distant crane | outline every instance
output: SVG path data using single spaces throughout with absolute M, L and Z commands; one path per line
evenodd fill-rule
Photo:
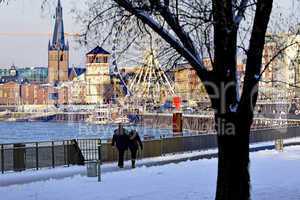
M 53 34 L 49 32 L 0 32 L 0 38 L 1 36 L 6 37 L 17 37 L 24 36 L 28 37 L 41 36 L 46 36 L 44 37 L 48 36 L 49 37 Z M 82 35 L 79 33 L 71 33 L 65 32 L 65 36 L 68 37 L 79 37 Z

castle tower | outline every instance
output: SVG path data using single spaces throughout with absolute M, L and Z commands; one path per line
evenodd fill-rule
M 68 43 L 69 42 L 65 43 L 64 33 L 63 16 L 63 12 L 60 0 L 58 0 L 58 4 L 56 10 L 56 17 L 54 30 L 53 35 L 52 44 L 49 40 L 48 49 L 48 82 L 51 83 L 66 81 L 68 80 L 68 76 L 69 56 L 69 47 Z
M 110 81 L 109 64 L 110 53 L 98 46 L 97 47 L 93 49 L 93 50 L 86 54 L 86 72 L 85 77 L 87 85 L 86 98 L 86 102 L 89 104 L 104 104 L 108 103 L 111 98 L 112 94 Z

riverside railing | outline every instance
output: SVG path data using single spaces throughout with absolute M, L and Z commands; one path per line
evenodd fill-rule
M 148 140 L 143 141 L 144 148 L 142 152 L 139 149 L 138 156 L 140 158 L 146 158 L 162 156 L 169 154 L 197 151 L 206 150 L 210 149 L 217 148 L 217 134 L 199 134 L 201 135 L 188 136 L 166 137 L 161 137 L 160 139 Z M 285 139 L 297 137 L 300 137 L 300 126 L 295 126 L 293 127 L 271 129 L 255 130 L 251 131 L 250 138 L 250 143 L 267 142 L 274 142 L 278 139 Z M 110 162 L 117 161 L 118 157 L 118 153 L 116 149 L 111 147 L 111 143 L 112 142 L 108 141 L 104 143 L 103 142 L 101 148 L 102 162 Z M 124 154 L 126 159 L 130 159 L 130 154 L 128 151 Z
M 36 168 L 37 170 L 43 167 L 54 167 L 62 165 L 67 166 L 75 164 L 80 165 L 88 161 L 111 162 L 118 160 L 118 151 L 111 147 L 111 141 L 107 140 L 103 142 L 98 139 L 80 139 L 78 140 L 70 140 L 32 143 L 18 144 L 4 144 L 0 145 L 0 161 L 2 174 L 6 171 L 21 171 L 25 169 L 29 169 Z M 146 158 L 162 156 L 169 154 L 206 150 L 214 148 L 217 148 L 217 134 L 198 134 L 200 135 L 169 137 L 161 137 L 160 139 L 148 140 L 143 140 L 144 147 L 143 151 L 138 151 L 138 158 Z M 267 142 L 274 142 L 278 139 L 286 139 L 296 137 L 300 137 L 300 127 L 298 126 L 274 129 L 252 130 L 250 136 L 250 143 Z M 128 150 L 125 155 L 127 160 L 131 158 Z
M 38 170 L 41 168 L 49 167 L 54 168 L 58 166 L 83 165 L 85 161 L 94 160 L 98 160 L 98 149 L 97 145 L 100 140 L 98 139 L 80 139 L 76 140 L 49 141 L 26 143 L 4 144 L 0 144 L 0 169 L 3 174 L 6 171 L 22 171 L 28 169 L 34 169 Z

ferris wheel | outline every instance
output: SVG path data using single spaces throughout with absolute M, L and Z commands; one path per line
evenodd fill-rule
M 112 52 L 112 63 L 111 74 L 118 79 L 123 93 L 123 98 L 118 98 L 117 102 L 124 105 L 122 106 L 132 106 L 159 105 L 165 102 L 166 99 L 175 95 L 174 89 L 174 85 L 171 80 L 170 80 L 161 66 L 156 56 L 156 52 L 151 47 L 151 50 L 144 50 L 144 54 L 142 63 L 137 69 L 132 77 L 133 78 L 128 79 L 124 77 L 123 73 L 120 72 L 117 62 L 117 56 L 116 46 L 118 43 L 119 34 L 121 27 L 119 27 L 114 36 Z
M 168 77 L 165 72 L 160 65 L 158 60 L 157 60 L 155 55 L 155 51 L 151 50 L 145 53 L 144 58 L 143 64 L 138 70 L 133 79 L 129 81 L 129 89 L 132 93 L 132 97 L 134 98 L 134 102 L 141 105 L 141 104 L 145 105 L 147 104 L 154 105 L 158 105 L 164 102 L 167 98 L 175 95 L 173 83 L 171 85 L 171 81 Z

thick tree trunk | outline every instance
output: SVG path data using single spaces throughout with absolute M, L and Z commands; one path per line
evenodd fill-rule
M 250 126 L 244 124 L 246 123 L 241 123 L 243 119 L 239 119 L 236 115 L 233 120 L 229 120 L 223 123 L 220 123 L 220 117 L 219 120 L 219 126 L 217 127 L 218 135 L 219 160 L 218 167 L 218 175 L 216 196 L 216 200 L 250 200 L 250 186 L 249 163 L 249 142 Z

